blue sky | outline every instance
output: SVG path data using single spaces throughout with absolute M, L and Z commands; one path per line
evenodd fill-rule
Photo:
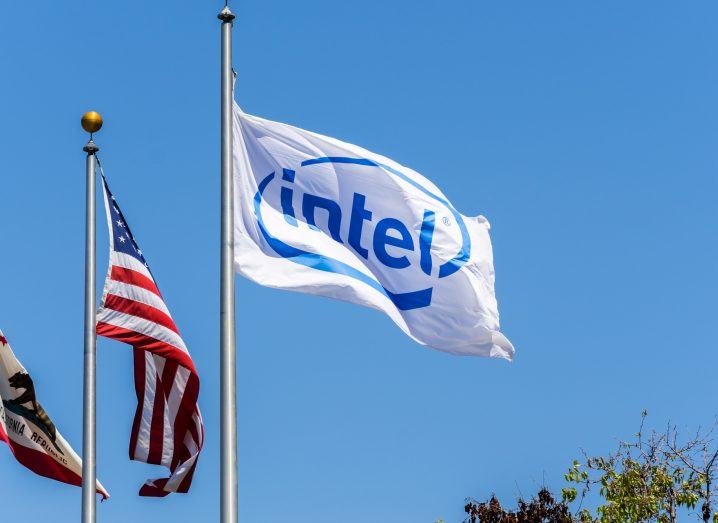
M 336 523 L 461 521 L 464 498 L 529 494 L 543 484 L 560 490 L 563 473 L 581 450 L 604 452 L 635 431 L 644 407 L 654 427 L 670 421 L 691 429 L 711 421 L 718 410 L 715 302 L 718 220 L 715 209 L 718 126 L 717 5 L 709 1 L 412 2 L 408 0 L 348 2 L 275 0 L 234 2 L 237 99 L 246 111 L 354 142 L 418 170 L 437 184 L 463 214 L 484 214 L 491 220 L 502 327 L 517 348 L 515 363 L 452 356 L 419 347 L 378 312 L 320 298 L 263 288 L 237 279 L 240 522 Z M 81 446 L 84 164 L 79 116 L 88 109 L 100 110 L 107 123 L 96 139 L 112 187 L 155 274 L 202 376 L 201 404 L 207 427 L 207 441 L 190 495 L 155 500 L 135 496 L 144 479 L 165 473 L 126 458 L 134 399 L 129 348 L 108 340 L 98 341 L 98 475 L 114 497 L 98 507 L 99 521 L 214 521 L 218 514 L 219 21 L 220 2 L 107 2 L 38 0 L 31 5 L 7 2 L 0 18 L 1 99 L 0 150 L 1 327 L 33 377 L 43 404 L 77 451 Z M 32 475 L 0 448 L 0 484 L 5 518 L 23 514 L 28 521 L 78 521 L 81 491 Z M 98 287 L 107 266 L 107 240 L 103 216 L 98 214 Z

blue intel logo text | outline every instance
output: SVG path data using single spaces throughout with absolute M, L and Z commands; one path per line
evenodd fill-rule
M 353 192 L 347 238 L 341 238 L 343 210 L 338 202 L 326 197 L 305 192 L 301 196 L 301 209 L 294 209 L 296 170 L 284 168 L 281 175 L 280 202 L 284 219 L 290 226 L 298 227 L 297 211 L 301 212 L 302 219 L 311 228 L 317 230 L 317 214 L 325 216 L 328 232 L 334 241 L 347 245 L 362 258 L 368 259 L 370 248 L 379 262 L 390 268 L 400 270 L 409 268 L 412 264 L 408 254 L 419 250 L 419 268 L 427 276 L 431 276 L 432 270 L 431 248 L 434 235 L 436 212 L 425 208 L 418 237 L 414 238 L 408 227 L 397 218 L 387 217 L 374 222 L 375 218 L 365 195 L 358 192 Z M 401 311 L 426 307 L 431 304 L 432 287 L 400 293 L 395 289 L 389 290 L 388 282 L 381 283 L 345 263 L 330 257 L 296 248 L 274 237 L 267 228 L 261 214 L 261 204 L 264 192 L 277 173 L 271 173 L 261 181 L 254 199 L 255 215 L 262 234 L 269 245 L 278 255 L 299 264 L 318 270 L 341 274 L 361 281 L 387 296 Z M 438 278 L 444 278 L 456 272 L 469 258 L 470 244 L 468 232 L 462 218 L 445 199 L 433 193 L 395 169 L 362 158 L 318 158 L 302 162 L 302 167 L 319 163 L 348 163 L 375 168 L 380 167 L 407 182 L 445 207 L 452 213 L 461 233 L 462 243 L 459 253 L 453 258 L 441 264 L 438 269 Z M 365 223 L 374 223 L 374 230 L 372 238 L 362 245 L 362 235 Z

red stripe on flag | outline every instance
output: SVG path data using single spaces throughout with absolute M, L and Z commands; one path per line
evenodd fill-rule
M 129 455 L 130 459 L 135 460 L 139 430 L 141 422 L 144 403 L 145 383 L 145 351 L 137 348 L 133 348 L 134 370 L 134 376 L 136 396 L 138 402 L 133 422 L 130 440 Z
M 169 399 L 171 392 L 174 387 L 174 382 L 178 366 L 176 362 L 167 360 L 164 366 L 162 374 L 162 384 L 165 398 Z
M 197 460 L 195 460 L 190 469 L 180 484 L 177 490 L 178 493 L 186 493 L 189 491 L 197 463 Z
M 184 393 L 180 404 L 174 426 L 175 436 L 174 440 L 175 444 L 175 450 L 173 458 L 173 466 L 188 458 L 180 456 L 179 450 L 183 446 L 186 433 L 191 430 L 193 423 L 192 416 L 197 403 L 199 391 L 199 379 L 195 373 L 191 373 L 188 378 Z
M 192 361 L 188 354 L 179 348 L 141 333 L 106 323 L 102 322 L 97 322 L 97 334 L 109 338 L 129 344 L 138 349 L 142 349 L 174 361 L 196 375 L 196 371 Z
M 140 496 L 149 497 L 166 497 L 170 493 L 164 489 L 169 479 L 165 478 L 165 479 L 154 480 L 151 485 L 145 484 L 140 488 L 139 494 Z
M 172 318 L 163 312 L 149 305 L 134 300 L 110 294 L 106 298 L 104 306 L 105 308 L 124 313 L 133 316 L 141 318 L 160 325 L 174 332 L 179 335 L 179 332 Z
M 162 385 L 165 397 L 168 402 L 171 393 L 175 386 L 175 382 L 178 366 L 176 362 L 166 360 L 162 375 Z M 181 424 L 181 420 L 185 417 L 182 412 L 182 400 L 184 399 L 187 389 L 185 385 L 185 390 L 178 406 L 177 404 L 177 411 L 175 415 L 174 424 L 172 428 L 173 446 L 173 451 L 170 468 L 176 465 L 177 448 L 183 437 L 182 433 L 176 428 Z M 171 417 L 172 412 L 169 412 L 169 402 L 168 404 L 168 413 Z
M 15 444 L 8 438 L 6 441 L 11 451 L 18 462 L 38 475 L 76 486 L 81 486 L 82 482 L 81 476 L 60 464 L 48 454 L 19 444 Z M 102 495 L 104 500 L 108 498 L 106 494 L 98 489 L 96 492 Z
M 0 441 L 3 441 L 10 445 L 10 441 L 8 436 L 5 430 L 2 425 L 1 423 L 0 426 Z
M 179 452 L 177 452 L 175 458 L 182 462 L 186 461 L 187 460 L 191 457 L 191 454 L 187 446 L 183 443 L 184 444 L 181 444 Z
M 113 265 L 111 270 L 110 279 L 112 280 L 137 286 L 149 291 L 160 297 L 162 296 L 154 281 L 141 273 L 130 269 Z

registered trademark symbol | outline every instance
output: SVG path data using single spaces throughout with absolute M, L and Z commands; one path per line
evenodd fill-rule
M 451 221 L 449 217 L 445 216 L 442 219 L 444 225 L 449 226 L 451 225 Z

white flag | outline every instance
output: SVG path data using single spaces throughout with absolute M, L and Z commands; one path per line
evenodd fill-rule
M 6 339 L 0 330 L 0 401 L 0 441 L 6 442 L 17 460 L 23 465 L 37 474 L 69 484 L 80 486 L 82 481 L 82 461 L 62 436 L 52 420 L 37 399 L 33 380 L 15 356 Z M 96 491 L 106 499 L 110 496 L 98 481 Z
M 326 296 L 371 307 L 385 312 L 403 331 L 420 343 L 450 353 L 513 359 L 514 347 L 499 330 L 499 318 L 494 291 L 494 273 L 488 221 L 482 216 L 468 217 L 459 213 L 436 186 L 420 174 L 389 159 L 359 147 L 298 128 L 248 115 L 234 104 L 234 153 L 235 263 L 237 272 L 262 285 Z

